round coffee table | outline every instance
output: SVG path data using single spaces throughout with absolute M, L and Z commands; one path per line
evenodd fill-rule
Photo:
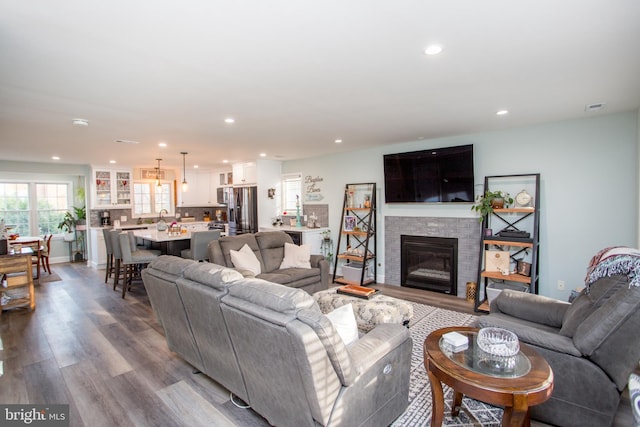
M 464 327 L 450 327 L 433 331 L 424 342 L 424 362 L 431 384 L 433 406 L 431 426 L 440 426 L 443 420 L 444 408 L 444 397 L 441 383 L 445 383 L 454 390 L 452 409 L 452 416 L 458 415 L 463 395 L 491 404 L 504 407 L 502 426 L 514 426 L 529 425 L 529 408 L 544 402 L 550 397 L 553 389 L 553 373 L 546 360 L 526 344 L 520 343 L 520 353 L 506 364 L 497 364 L 485 353 L 480 350 L 476 343 L 478 328 Z M 457 332 L 468 337 L 468 348 L 462 351 L 454 352 L 441 343 L 442 335 L 449 332 Z

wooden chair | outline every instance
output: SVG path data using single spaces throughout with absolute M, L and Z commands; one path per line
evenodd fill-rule
M 51 275 L 51 270 L 49 262 L 50 248 L 51 241 L 53 234 L 43 236 L 43 244 L 41 245 L 41 249 L 40 258 L 42 267 L 46 273 L 47 272 Z

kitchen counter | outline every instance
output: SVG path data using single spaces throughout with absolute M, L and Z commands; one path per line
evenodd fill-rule
M 299 227 L 287 225 L 280 226 L 263 226 L 259 227 L 259 231 L 281 231 L 290 232 L 288 231 L 295 232 L 322 232 L 327 231 L 330 229 L 327 227 L 310 228 L 306 226 Z
M 321 245 L 324 231 L 329 231 L 329 227 L 310 228 L 305 226 L 301 227 L 283 225 L 281 226 L 275 226 L 259 227 L 259 231 L 282 231 L 290 235 L 295 243 L 299 245 L 306 244 L 311 245 L 311 254 L 315 254 L 322 255 L 322 249 Z

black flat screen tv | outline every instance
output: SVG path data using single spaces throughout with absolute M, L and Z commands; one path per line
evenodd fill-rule
M 385 203 L 414 203 L 473 202 L 474 192 L 473 145 L 458 146 L 384 155 Z

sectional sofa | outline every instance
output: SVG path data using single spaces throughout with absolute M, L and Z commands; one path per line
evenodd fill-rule
M 387 426 L 408 407 L 409 376 L 412 342 L 408 329 L 398 324 L 381 324 L 347 347 L 327 317 L 323 315 L 311 295 L 300 288 L 289 287 L 260 279 L 243 277 L 238 271 L 211 263 L 201 263 L 171 256 L 161 256 L 141 272 L 152 306 L 164 330 L 169 348 L 199 370 L 224 386 L 262 416 L 272 425 L 297 427 L 304 426 Z

